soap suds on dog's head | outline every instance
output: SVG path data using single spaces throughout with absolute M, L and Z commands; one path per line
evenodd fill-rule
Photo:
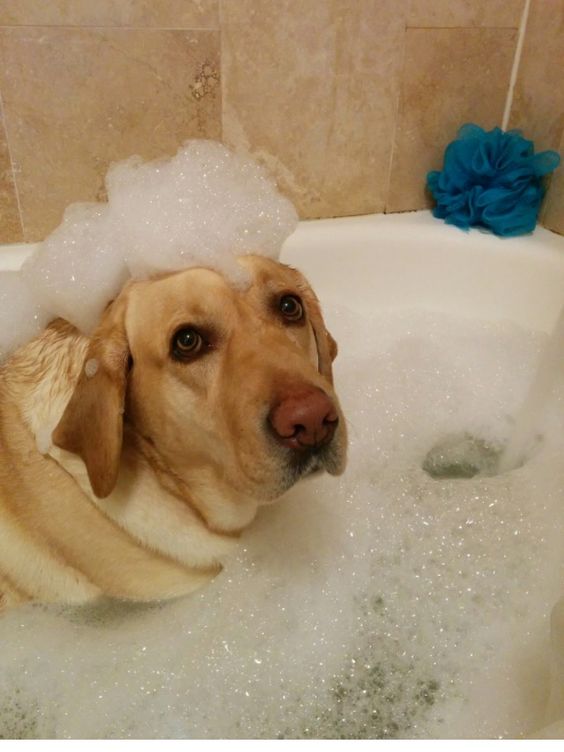
M 202 266 L 219 270 L 235 283 L 245 281 L 244 271 L 236 262 L 237 256 L 255 252 L 277 259 L 284 239 L 295 229 L 298 218 L 292 203 L 279 194 L 267 171 L 250 159 L 233 153 L 218 142 L 195 140 L 186 143 L 173 158 L 149 162 L 134 157 L 111 167 L 106 178 L 108 203 L 74 204 L 68 208 L 61 224 L 41 245 L 19 273 L 0 273 L 0 310 L 3 326 L 0 335 L 0 358 L 41 331 L 50 319 L 61 316 L 86 333 L 91 332 L 108 302 L 116 296 L 127 279 L 147 277 L 153 273 Z

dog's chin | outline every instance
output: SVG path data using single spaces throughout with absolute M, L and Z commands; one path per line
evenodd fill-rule
M 329 445 L 313 452 L 299 453 L 289 450 L 285 450 L 283 461 L 282 471 L 278 477 L 277 482 L 268 496 L 264 496 L 261 501 L 262 505 L 270 504 L 276 501 L 299 481 L 308 477 L 319 475 L 326 472 L 332 475 L 338 475 L 343 472 L 345 463 L 344 457 L 334 445 Z

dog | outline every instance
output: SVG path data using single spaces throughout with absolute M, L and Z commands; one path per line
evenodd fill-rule
M 265 257 L 249 255 L 238 259 L 249 279 L 247 286 L 237 287 L 219 272 L 205 268 L 193 268 L 140 281 L 130 280 L 106 309 L 90 338 L 62 319 L 56 319 L 38 337 L 15 352 L 0 371 L 0 609 L 31 601 L 79 604 L 105 596 L 135 601 L 164 600 L 188 594 L 214 578 L 244 529 L 252 522 L 260 505 L 274 501 L 306 475 L 321 469 L 338 476 L 345 469 L 347 440 L 345 422 L 333 385 L 332 362 L 338 350 L 324 323 L 318 301 L 304 277 L 297 271 Z

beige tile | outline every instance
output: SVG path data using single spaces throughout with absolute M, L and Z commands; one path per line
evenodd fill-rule
M 536 149 L 557 148 L 564 128 L 564 0 L 532 0 L 526 30 L 524 44 L 515 87 L 509 125 L 523 130 L 524 134 L 535 142 Z
M 430 205 L 430 200 L 425 191 L 426 174 L 429 170 L 441 168 L 444 149 L 455 136 L 459 127 L 464 123 L 473 122 L 487 129 L 501 124 L 517 35 L 515 30 L 483 29 L 407 29 L 405 60 L 402 76 L 400 108 L 398 119 L 387 208 L 389 212 L 418 209 Z
M 206 31 L 102 30 L 13 28 L 0 30 L 0 89 L 3 95 L 13 160 L 17 165 L 17 181 L 26 240 L 40 239 L 58 224 L 65 206 L 73 201 L 103 198 L 103 179 L 109 163 L 133 154 L 151 158 L 174 153 L 183 141 L 192 137 L 220 138 L 221 132 L 221 102 L 219 78 L 219 33 Z
M 410 0 L 408 19 L 408 27 L 430 27 L 435 28 L 458 27 L 499 27 L 518 28 L 525 0 Z
M 554 172 L 546 198 L 541 217 L 542 224 L 548 228 L 560 234 L 564 235 L 564 129 L 562 135 L 559 147 L 561 158 L 561 163 L 559 168 Z
M 0 108 L 0 243 L 12 243 L 22 241 L 23 235 L 19 213 L 12 168 L 8 145 L 1 107 Z
M 97 26 L 116 26 L 155 27 L 179 29 L 186 28 L 218 28 L 219 20 L 218 0 L 0 0 L 0 25 Z
M 320 217 L 382 211 L 384 204 L 397 99 L 405 18 L 405 4 L 396 0 L 358 0 L 353 4 L 344 0 L 279 0 L 274 14 L 271 0 L 228 0 L 222 4 L 222 35 L 223 127 L 224 141 L 240 149 L 248 149 L 274 173 L 282 190 L 295 202 L 302 217 Z
M 559 148 L 564 161 L 564 0 L 532 0 L 526 30 L 524 44 L 515 87 L 509 125 L 522 130 L 525 136 L 534 141 L 536 151 Z M 541 216 L 541 222 L 551 229 L 564 234 L 564 169 L 561 165 L 552 178 Z

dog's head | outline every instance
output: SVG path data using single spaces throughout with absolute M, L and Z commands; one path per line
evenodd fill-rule
M 200 267 L 146 281 L 130 282 L 108 308 L 92 338 L 78 383 L 53 437 L 55 445 L 83 457 L 93 491 L 99 497 L 107 496 L 115 485 L 119 469 L 124 422 L 152 446 L 163 462 L 177 477 L 194 484 L 197 470 L 206 471 L 235 492 L 264 502 L 278 497 L 301 477 L 319 468 L 338 475 L 345 468 L 346 426 L 332 383 L 332 364 L 337 347 L 325 327 L 316 297 L 302 275 L 293 269 L 259 256 L 248 256 L 241 259 L 252 280 L 246 288 L 239 291 L 220 274 Z

